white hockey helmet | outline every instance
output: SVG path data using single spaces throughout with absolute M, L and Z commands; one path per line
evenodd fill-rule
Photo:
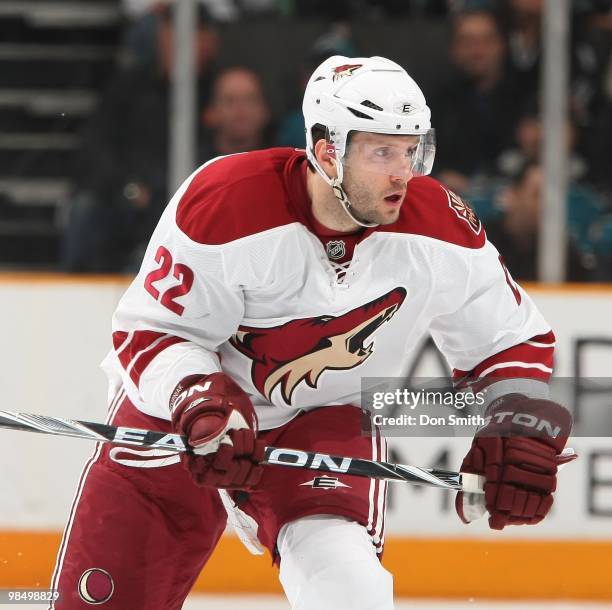
M 306 132 L 306 151 L 309 160 L 317 171 L 332 188 L 347 212 L 355 222 L 364 226 L 373 226 L 355 218 L 350 209 L 350 203 L 342 186 L 343 170 L 343 160 L 347 151 L 347 139 L 351 131 L 359 131 L 386 134 L 419 135 L 419 144 L 413 157 L 411 171 L 413 175 L 425 175 L 431 172 L 435 151 L 435 135 L 431 125 L 431 114 L 421 89 L 400 65 L 383 57 L 353 58 L 333 55 L 316 68 L 310 78 L 304 94 L 303 109 Z M 317 125 L 325 129 L 328 144 L 334 153 L 338 176 L 334 180 L 327 175 L 315 157 L 312 130 Z

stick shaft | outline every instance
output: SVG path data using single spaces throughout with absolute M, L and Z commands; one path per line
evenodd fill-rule
M 390 481 L 399 481 L 460 491 L 481 492 L 482 486 L 479 478 L 471 477 L 467 478 L 460 473 L 437 469 L 426 469 L 408 465 L 397 464 L 291 449 L 266 447 L 263 464 L 313 470 L 333 474 L 344 474 Z M 177 453 L 191 450 L 186 437 L 176 434 L 76 420 L 23 413 L 0 411 L 0 428 L 82 438 L 91 440 L 159 449 Z

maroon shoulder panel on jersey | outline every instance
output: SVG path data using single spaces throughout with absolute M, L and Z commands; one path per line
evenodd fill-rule
M 480 221 L 468 204 L 452 191 L 433 178 L 424 176 L 415 178 L 409 182 L 406 196 L 400 217 L 396 223 L 378 228 L 383 231 L 402 232 L 421 235 L 472 249 L 478 249 L 484 246 L 486 238 L 484 229 Z
M 296 221 L 287 200 L 287 196 L 283 181 L 284 168 L 297 153 L 293 148 L 278 148 L 239 154 L 222 158 L 201 169 L 191 182 L 178 205 L 176 219 L 178 227 L 191 239 L 199 243 L 210 245 L 219 245 Z

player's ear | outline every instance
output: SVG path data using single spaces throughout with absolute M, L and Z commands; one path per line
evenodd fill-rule
M 336 167 L 333 160 L 333 153 L 330 152 L 326 140 L 322 138 L 315 143 L 314 148 L 315 155 L 320 165 L 327 175 L 332 178 L 337 176 Z

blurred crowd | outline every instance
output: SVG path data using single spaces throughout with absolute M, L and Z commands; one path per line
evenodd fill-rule
M 425 90 L 438 143 L 434 175 L 472 204 L 516 279 L 536 280 L 543 178 L 540 154 L 544 131 L 540 106 L 542 0 L 215 0 L 203 0 L 199 6 L 196 45 L 198 84 L 198 164 L 217 156 L 272 146 L 304 147 L 304 127 L 298 100 L 313 67 L 332 54 L 359 56 L 363 51 L 349 24 L 356 19 L 384 20 L 416 17 L 433 22 L 445 21 L 449 30 L 448 54 L 449 76 L 433 90 Z M 168 199 L 169 96 L 174 42 L 171 4 L 150 0 L 123 0 L 126 13 L 122 58 L 84 135 L 84 144 L 75 173 L 78 182 L 70 200 L 62 252 L 63 269 L 78 272 L 129 272 L 137 269 L 146 243 Z M 573 0 L 572 5 L 570 108 L 563 137 L 569 155 L 567 213 L 567 272 L 569 281 L 612 281 L 612 0 Z M 326 18 L 328 25 L 313 41 L 294 70 L 295 90 L 282 110 L 273 113 L 265 76 L 249 65 L 219 65 L 218 56 L 225 22 L 254 19 Z

